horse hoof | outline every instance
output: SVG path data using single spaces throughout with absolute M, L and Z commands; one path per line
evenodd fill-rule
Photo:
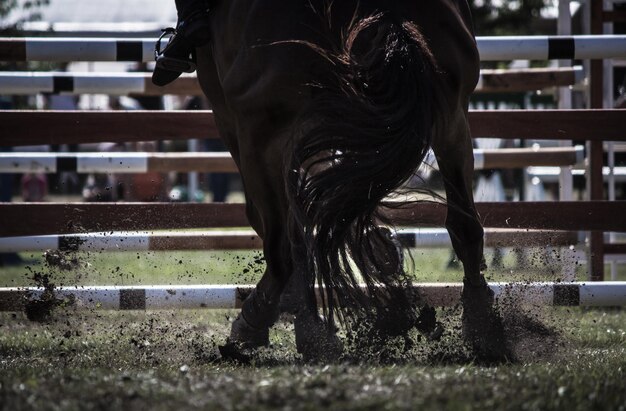
M 230 336 L 227 340 L 226 344 L 218 347 L 221 355 L 225 360 L 246 364 L 250 363 L 255 350 L 260 347 L 269 346 L 269 328 L 264 328 L 260 329 L 250 325 L 240 313 L 232 324 Z
M 426 335 L 426 338 L 430 341 L 439 341 L 441 338 L 445 330 L 444 325 L 439 322 L 437 322 L 433 330 Z
M 239 315 L 232 324 L 229 340 L 230 343 L 237 345 L 244 349 L 249 350 L 270 345 L 269 344 L 269 327 L 257 328 L 249 324 L 241 314 Z
M 462 332 L 464 340 L 468 343 L 474 354 L 477 361 L 488 363 L 499 363 L 509 361 L 511 357 L 505 336 L 505 332 L 501 316 L 494 305 L 493 293 L 485 283 L 484 285 L 476 287 L 464 287 L 462 298 L 463 307 L 462 326 Z
M 337 336 L 332 335 L 320 338 L 315 342 L 298 345 L 297 350 L 302 356 L 303 361 L 306 363 L 325 363 L 338 361 L 343 352 L 343 345 Z
M 325 332 L 327 333 L 319 337 L 314 341 L 310 341 L 297 347 L 298 351 L 302 356 L 304 361 L 308 363 L 319 362 L 333 362 L 338 360 L 341 356 L 343 352 L 343 345 L 338 337 L 331 333 Z
M 472 316 L 464 316 L 462 328 L 463 338 L 469 345 L 475 358 L 478 362 L 490 364 L 495 363 L 500 363 L 509 361 L 511 357 L 504 334 L 504 328 L 500 316 L 496 314 L 482 315 L 480 320 L 472 319 Z
M 234 362 L 242 364 L 249 364 L 252 358 L 253 350 L 246 349 L 240 344 L 227 340 L 226 344 L 218 347 L 219 352 L 223 359 L 227 361 Z
M 425 304 L 420 310 L 416 325 L 417 330 L 424 335 L 429 336 L 435 331 L 436 331 L 437 327 L 441 327 L 440 323 L 436 321 L 436 312 L 434 308 Z
M 304 362 L 332 362 L 338 360 L 343 352 L 343 345 L 338 337 L 331 331 L 328 328 L 319 317 L 303 319 L 296 316 L 294 323 L 296 338 L 296 345 L 297 351 L 302 355 Z

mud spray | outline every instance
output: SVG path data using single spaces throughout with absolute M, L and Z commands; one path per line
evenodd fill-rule
M 391 364 L 397 363 L 440 364 L 460 364 L 480 361 L 461 338 L 461 307 L 439 308 L 436 313 L 440 328 L 437 335 L 422 335 L 415 328 L 402 335 L 384 336 L 375 331 L 374 322 L 355 318 L 349 326 L 338 332 L 344 343 L 344 353 L 337 361 L 347 363 Z M 119 338 L 145 359 L 156 364 L 179 355 L 195 363 L 212 363 L 221 361 L 217 347 L 224 341 L 235 312 L 228 311 L 218 315 L 220 320 L 216 323 L 214 314 L 203 329 L 175 320 L 186 316 L 176 312 L 118 314 L 119 319 L 127 317 L 128 322 L 118 325 Z M 60 332 L 65 339 L 84 334 L 88 316 L 104 315 L 96 309 L 91 313 L 73 310 L 74 302 L 71 298 L 58 298 L 55 294 L 55 274 L 64 272 L 66 279 L 68 272 L 79 278 L 85 274 L 81 273 L 88 265 L 89 252 L 80 258 L 77 252 L 48 251 L 44 255 L 43 269 L 37 273 L 31 269 L 30 276 L 34 285 L 42 288 L 43 292 L 35 298 L 29 298 L 25 305 L 25 315 L 32 321 L 48 323 L 61 321 L 64 325 Z M 549 311 L 543 308 L 522 306 L 514 296 L 506 296 L 497 301 L 497 308 L 503 319 L 510 362 L 528 362 L 546 360 L 557 354 L 565 344 L 556 327 L 549 324 Z M 285 314 L 272 331 L 272 345 L 253 354 L 252 362 L 256 364 L 275 364 L 298 363 L 302 360 L 295 351 L 292 318 Z M 236 283 L 249 283 L 263 273 L 265 264 L 260 253 L 247 258 L 235 257 L 235 266 L 239 266 Z M 522 272 L 537 271 L 537 266 L 542 265 L 551 273 L 555 272 L 554 265 L 555 253 L 540 251 L 540 257 L 523 258 L 526 267 L 517 266 L 514 270 Z M 85 323 L 81 324 L 81 316 L 85 316 Z M 549 259 L 549 265 L 543 258 Z

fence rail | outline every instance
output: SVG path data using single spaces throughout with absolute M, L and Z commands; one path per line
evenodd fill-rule
M 0 237 L 52 234 L 63 234 L 102 231 L 122 231 L 199 228 L 245 227 L 249 225 L 243 204 L 201 203 L 0 203 Z M 476 203 L 484 227 L 499 228 L 554 230 L 592 230 L 626 232 L 626 201 L 583 201 L 577 202 L 516 202 Z M 385 209 L 385 213 L 397 224 L 410 226 L 443 227 L 448 207 L 440 203 L 388 203 L 394 208 Z
M 211 111 L 53 111 L 25 110 L 0 110 L 0 133 L 4 146 L 36 145 L 40 144 L 118 142 L 157 140 L 175 140 L 195 138 L 218 138 L 218 131 Z M 473 137 L 492 137 L 508 139 L 546 139 L 555 140 L 626 141 L 626 110 L 612 109 L 591 110 L 496 110 L 472 111 L 468 114 Z

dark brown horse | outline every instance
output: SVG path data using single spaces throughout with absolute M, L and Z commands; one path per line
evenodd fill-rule
M 214 109 L 215 118 L 221 134 L 239 168 L 244 183 L 248 219 L 263 240 L 267 268 L 255 291 L 246 300 L 222 354 L 237 356 L 243 351 L 268 344 L 268 331 L 278 317 L 281 304 L 295 314 L 296 344 L 305 358 L 333 358 L 341 351 L 333 332 L 336 318 L 344 319 L 347 313 L 374 319 L 373 326 L 383 334 L 396 335 L 415 327 L 426 333 L 434 331 L 434 311 L 424 306 L 420 313 L 408 289 L 401 256 L 389 231 L 376 227 L 385 220 L 381 212 L 381 201 L 405 182 L 420 165 L 427 150 L 432 146 L 444 179 L 449 209 L 446 223 L 456 252 L 465 267 L 464 334 L 477 353 L 493 360 L 504 357 L 500 321 L 492 306 L 492 296 L 481 274 L 483 231 L 474 207 L 471 186 L 473 167 L 472 145 L 467 120 L 468 97 L 476 85 L 480 65 L 466 0 L 343 0 L 332 3 L 327 0 L 219 0 L 211 8 L 211 43 L 197 51 L 199 80 Z M 314 291 L 315 284 L 326 287 L 323 300 L 324 319 L 319 319 Z

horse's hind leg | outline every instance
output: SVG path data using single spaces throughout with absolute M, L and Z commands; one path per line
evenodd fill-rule
M 288 224 L 286 199 L 284 189 L 281 158 L 284 144 L 280 133 L 268 126 L 261 117 L 260 121 L 248 124 L 249 130 L 240 130 L 239 145 L 240 168 L 247 199 L 246 211 L 250 224 L 263 239 L 266 264 L 266 271 L 254 290 L 244 301 L 240 314 L 232 324 L 229 342 L 220 349 L 223 355 L 243 362 L 249 359 L 248 351 L 268 344 L 269 329 L 279 317 L 280 298 L 286 286 L 290 283 L 290 301 L 286 303 L 295 315 L 296 340 L 299 352 L 307 359 L 320 355 L 319 347 L 328 348 L 328 344 L 320 343 L 325 333 L 324 325 L 317 315 L 312 290 L 308 290 L 301 272 L 290 282 L 293 272 L 298 270 L 293 263 L 292 245 L 287 234 Z M 273 136 L 264 140 L 262 136 Z M 259 145 L 265 150 L 258 151 Z
M 328 324 L 321 319 L 318 313 L 315 293 L 308 283 L 306 276 L 306 253 L 302 244 L 292 241 L 292 259 L 294 263 L 293 272 L 288 286 L 283 295 L 282 305 L 286 312 L 294 315 L 294 325 L 297 350 L 302 356 L 305 362 L 332 361 L 338 359 L 341 354 L 343 347 L 334 330 L 329 329 Z M 298 234 L 292 233 L 292 238 L 298 238 Z
M 450 127 L 451 133 L 441 134 L 433 143 L 433 147 L 445 187 L 448 206 L 446 221 L 446 227 L 449 232 L 454 250 L 464 267 L 464 280 L 467 285 L 476 287 L 484 285 L 484 279 L 480 273 L 483 266 L 483 236 L 484 232 L 474 205 L 472 190 L 473 165 L 473 152 L 470 133 L 464 116 L 458 115 L 454 125 Z
M 463 333 L 466 340 L 472 347 L 479 359 L 487 361 L 501 361 L 507 357 L 503 329 L 500 317 L 493 305 L 493 294 L 481 273 L 484 264 L 483 249 L 483 230 L 474 204 L 472 191 L 473 157 L 471 138 L 465 113 L 460 110 L 450 124 L 449 133 L 441 134 L 434 142 L 433 147 L 444 182 L 448 205 L 446 227 L 450 235 L 453 247 L 464 268 L 464 285 L 462 297 L 463 309 Z

